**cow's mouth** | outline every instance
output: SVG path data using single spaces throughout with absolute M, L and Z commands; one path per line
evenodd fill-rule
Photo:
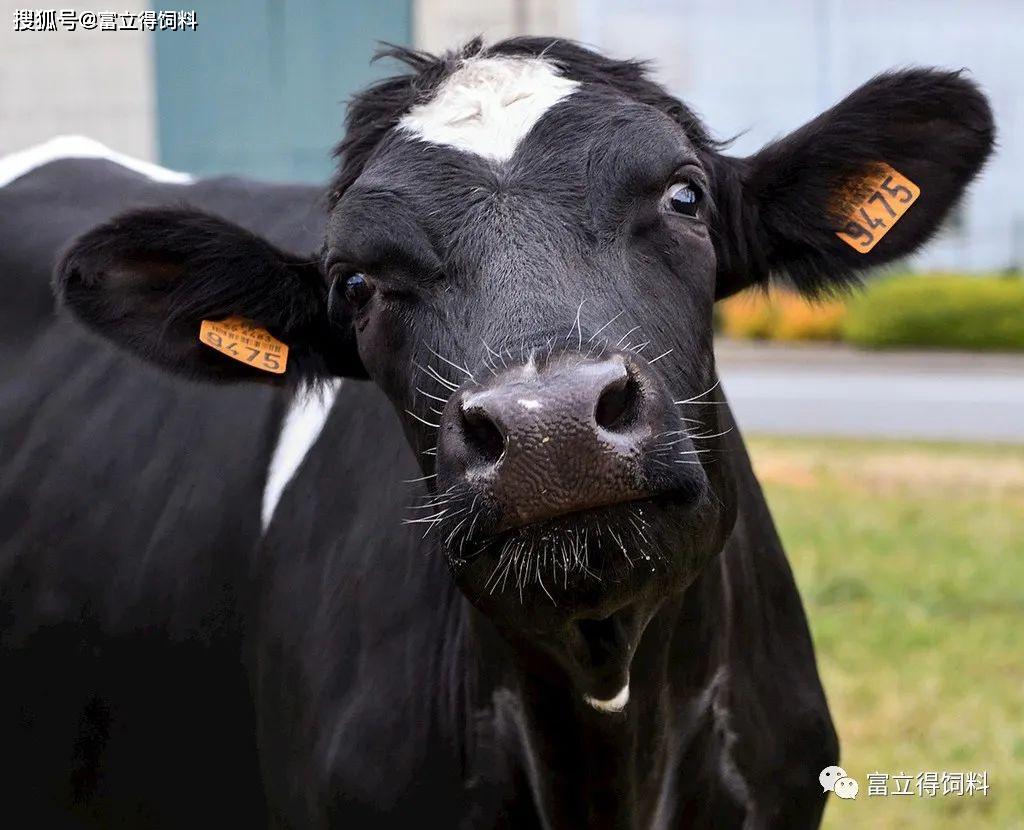
M 630 667 L 635 650 L 649 616 L 641 612 L 637 605 L 628 605 L 603 618 L 578 618 L 570 627 L 567 645 L 570 659 L 583 693 L 584 700 L 597 710 L 610 713 L 621 711 L 628 701 Z
M 460 557 L 457 538 L 448 554 L 458 584 L 471 603 L 514 641 L 549 654 L 571 678 L 582 703 L 604 714 L 622 711 L 629 699 L 630 666 L 647 625 L 667 598 L 686 587 L 702 564 L 713 512 L 705 510 L 708 498 L 694 499 L 691 492 L 668 490 L 652 497 L 624 501 L 498 531 L 498 514 L 477 522 L 478 534 L 465 544 L 466 554 Z
M 466 521 L 467 532 L 448 536 L 448 558 L 465 589 L 490 605 L 508 596 L 520 604 L 543 607 L 559 616 L 587 617 L 594 620 L 609 617 L 640 584 L 659 574 L 677 570 L 677 548 L 693 535 L 697 508 L 690 492 L 671 490 L 647 498 L 631 499 L 508 527 L 503 524 L 500 512 L 481 507 L 481 517 Z

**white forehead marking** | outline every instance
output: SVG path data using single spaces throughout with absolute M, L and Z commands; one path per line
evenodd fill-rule
M 291 400 L 281 428 L 267 474 L 262 504 L 261 519 L 263 531 L 267 529 L 285 488 L 294 476 L 304 458 L 322 431 L 342 383 L 337 381 L 322 391 L 297 390 Z
M 584 698 L 588 704 L 599 711 L 607 713 L 617 713 L 623 711 L 627 704 L 629 699 L 629 682 L 612 698 L 607 700 L 602 700 L 585 695 Z
M 480 57 L 465 59 L 459 68 L 447 78 L 430 101 L 412 108 L 399 122 L 399 127 L 430 143 L 445 145 L 498 161 L 505 161 L 512 157 L 519 143 L 545 113 L 556 104 L 577 90 L 579 83 L 561 76 L 553 65 L 540 58 Z
M 70 158 L 96 158 L 105 159 L 142 174 L 157 182 L 176 184 L 190 184 L 195 180 L 191 175 L 171 170 L 115 151 L 97 141 L 83 136 L 67 135 L 53 138 L 43 143 L 0 158 L 0 188 L 37 168 L 54 161 Z

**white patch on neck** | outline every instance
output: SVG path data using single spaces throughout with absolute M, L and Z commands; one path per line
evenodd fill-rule
M 301 389 L 296 392 L 289 404 L 269 467 L 263 497 L 261 515 L 262 529 L 266 531 L 285 488 L 292 479 L 304 458 L 319 436 L 336 399 L 341 383 L 340 379 L 321 392 L 317 392 Z
M 585 702 L 597 710 L 606 713 L 618 713 L 623 711 L 628 703 L 630 693 L 628 681 L 621 690 L 612 699 L 602 700 L 586 695 L 584 697 Z
M 554 66 L 543 59 L 495 56 L 468 58 L 442 84 L 430 101 L 412 108 L 399 122 L 400 128 L 427 142 L 444 145 L 498 161 L 505 161 L 512 157 L 519 143 L 549 109 L 578 89 L 580 83 L 561 76 Z
M 56 137 L 43 143 L 0 158 L 0 187 L 5 186 L 35 169 L 54 161 L 71 158 L 99 158 L 108 160 L 139 173 L 157 182 L 173 184 L 192 184 L 196 179 L 188 174 L 175 171 L 117 152 L 97 141 L 83 136 L 66 135 Z

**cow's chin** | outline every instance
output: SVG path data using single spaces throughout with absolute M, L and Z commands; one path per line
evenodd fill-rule
M 449 557 L 457 583 L 470 602 L 511 642 L 548 653 L 570 674 L 587 700 L 615 701 L 627 684 L 632 656 L 648 623 L 666 599 L 685 590 L 714 553 L 715 516 L 708 503 L 687 505 L 670 494 L 567 515 L 455 542 L 461 550 L 451 551 Z

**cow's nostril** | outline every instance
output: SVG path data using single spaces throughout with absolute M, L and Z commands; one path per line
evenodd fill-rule
M 595 419 L 599 427 L 612 432 L 622 432 L 631 428 L 639 417 L 642 392 L 639 384 L 630 374 L 611 382 L 602 392 L 598 400 L 595 411 Z
M 495 423 L 484 410 L 475 408 L 468 410 L 463 409 L 461 414 L 466 445 L 477 458 L 478 462 L 490 465 L 497 463 L 503 453 L 505 443 L 503 435 Z

